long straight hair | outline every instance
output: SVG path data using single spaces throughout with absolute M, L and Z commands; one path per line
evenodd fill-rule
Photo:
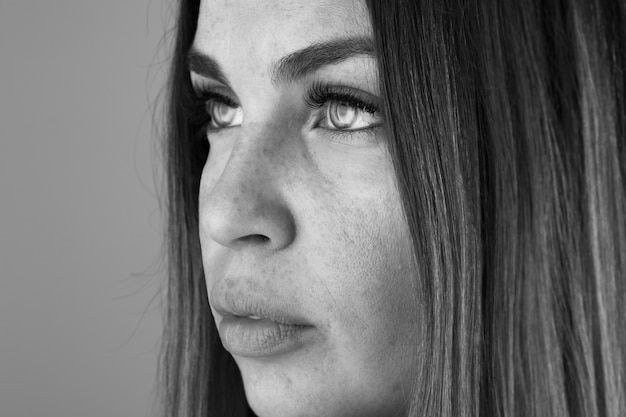
M 190 1 L 181 0 L 179 9 L 171 71 L 168 88 L 167 135 L 165 146 L 167 181 L 167 263 L 168 279 L 166 299 L 166 310 L 159 368 L 160 398 L 163 416 L 172 417 L 220 416 L 229 417 L 240 417 L 252 414 L 247 405 L 239 372 L 233 358 L 222 347 L 208 304 L 200 248 L 198 228 L 198 194 L 202 169 L 209 152 L 208 141 L 198 140 L 204 120 L 193 107 L 194 94 L 187 68 L 186 55 L 192 44 L 196 29 L 200 0 Z
M 626 6 L 624 0 L 528 0 L 521 2 L 494 0 L 368 1 L 378 53 L 388 144 L 417 263 L 416 297 L 425 323 L 416 347 L 419 351 L 414 395 L 409 405 L 411 416 L 565 416 L 620 417 L 626 415 L 626 90 Z M 168 135 L 166 145 L 168 180 L 168 279 L 167 308 L 159 373 L 164 416 L 172 417 L 211 416 L 253 416 L 246 401 L 239 372 L 231 356 L 222 347 L 208 307 L 198 235 L 198 192 L 201 170 L 209 151 L 208 142 L 196 140 L 202 122 L 190 107 L 193 94 L 184 59 L 195 34 L 199 0 L 181 0 L 168 94 Z
M 480 134 L 486 141 L 486 180 L 483 185 L 486 239 L 484 289 L 484 347 L 483 402 L 490 415 L 517 416 L 626 416 L 626 201 L 625 190 L 626 138 L 625 78 L 626 52 L 626 8 L 623 0 L 561 0 L 557 1 L 478 2 L 474 22 L 479 91 L 483 124 Z

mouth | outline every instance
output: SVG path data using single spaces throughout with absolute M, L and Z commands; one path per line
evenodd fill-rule
M 265 357 L 282 354 L 296 350 L 310 342 L 315 333 L 316 328 L 305 318 L 296 312 L 274 302 L 267 302 L 260 297 L 228 293 L 216 294 L 215 301 L 211 303 L 215 311 L 222 317 L 218 325 L 218 331 L 224 348 L 234 355 L 245 357 Z
M 264 357 L 287 353 L 303 346 L 314 329 L 312 326 L 294 325 L 279 323 L 267 319 L 259 318 L 228 316 L 224 316 L 219 325 L 218 331 L 223 345 L 231 354 L 246 357 Z

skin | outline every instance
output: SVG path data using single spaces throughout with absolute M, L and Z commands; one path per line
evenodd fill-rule
M 350 132 L 332 131 L 318 126 L 325 118 L 325 109 L 313 109 L 304 104 L 303 95 L 312 81 L 330 81 L 378 96 L 376 60 L 363 54 L 321 69 L 301 80 L 276 86 L 270 78 L 272 64 L 284 56 L 319 41 L 356 36 L 372 36 L 367 9 L 361 1 L 311 0 L 270 1 L 246 0 L 202 0 L 194 48 L 218 61 L 231 87 L 226 92 L 240 104 L 244 116 L 241 125 L 208 133 L 211 151 L 203 172 L 200 190 L 200 235 L 208 294 L 217 326 L 223 317 L 212 308 L 218 291 L 255 292 L 273 303 L 297 311 L 316 327 L 313 336 L 296 349 L 286 353 L 258 358 L 233 355 L 240 369 L 249 403 L 259 417 L 304 416 L 392 416 L 401 412 L 414 378 L 414 354 L 419 320 L 413 285 L 416 279 L 408 232 L 382 128 Z M 224 89 L 216 80 L 203 80 Z

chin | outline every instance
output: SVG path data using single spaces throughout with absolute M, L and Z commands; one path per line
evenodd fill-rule
M 275 362 L 253 360 L 238 358 L 237 362 L 241 371 L 247 402 L 258 417 L 367 417 L 400 416 L 399 410 L 390 408 L 388 404 L 396 402 L 389 398 L 380 401 L 375 393 L 363 390 L 363 386 L 349 384 L 358 381 L 359 377 L 349 378 L 350 383 L 345 380 L 345 375 L 336 375 L 339 379 L 320 373 L 320 367 L 311 365 L 308 369 L 303 369 L 302 365 L 281 366 Z
M 286 392 L 283 390 L 274 390 L 270 384 L 266 387 L 261 388 L 257 386 L 249 388 L 246 383 L 246 395 L 249 405 L 258 417 L 335 417 L 364 416 L 360 413 L 355 414 L 347 412 L 340 405 L 330 401 L 316 400 L 318 396 L 316 392 L 306 394 L 291 392 Z
M 286 417 L 331 416 L 330 410 L 321 410 L 315 405 L 320 403 L 315 399 L 319 396 L 312 390 L 313 381 L 308 381 L 310 374 L 301 370 L 288 367 L 282 367 L 276 363 L 244 358 L 235 358 L 241 372 L 247 400 L 249 405 L 258 417 Z

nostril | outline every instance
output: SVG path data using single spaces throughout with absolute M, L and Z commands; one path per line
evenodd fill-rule
M 252 234 L 250 235 L 244 236 L 238 239 L 242 242 L 249 243 L 262 243 L 269 242 L 270 238 L 264 235 L 260 234 Z

